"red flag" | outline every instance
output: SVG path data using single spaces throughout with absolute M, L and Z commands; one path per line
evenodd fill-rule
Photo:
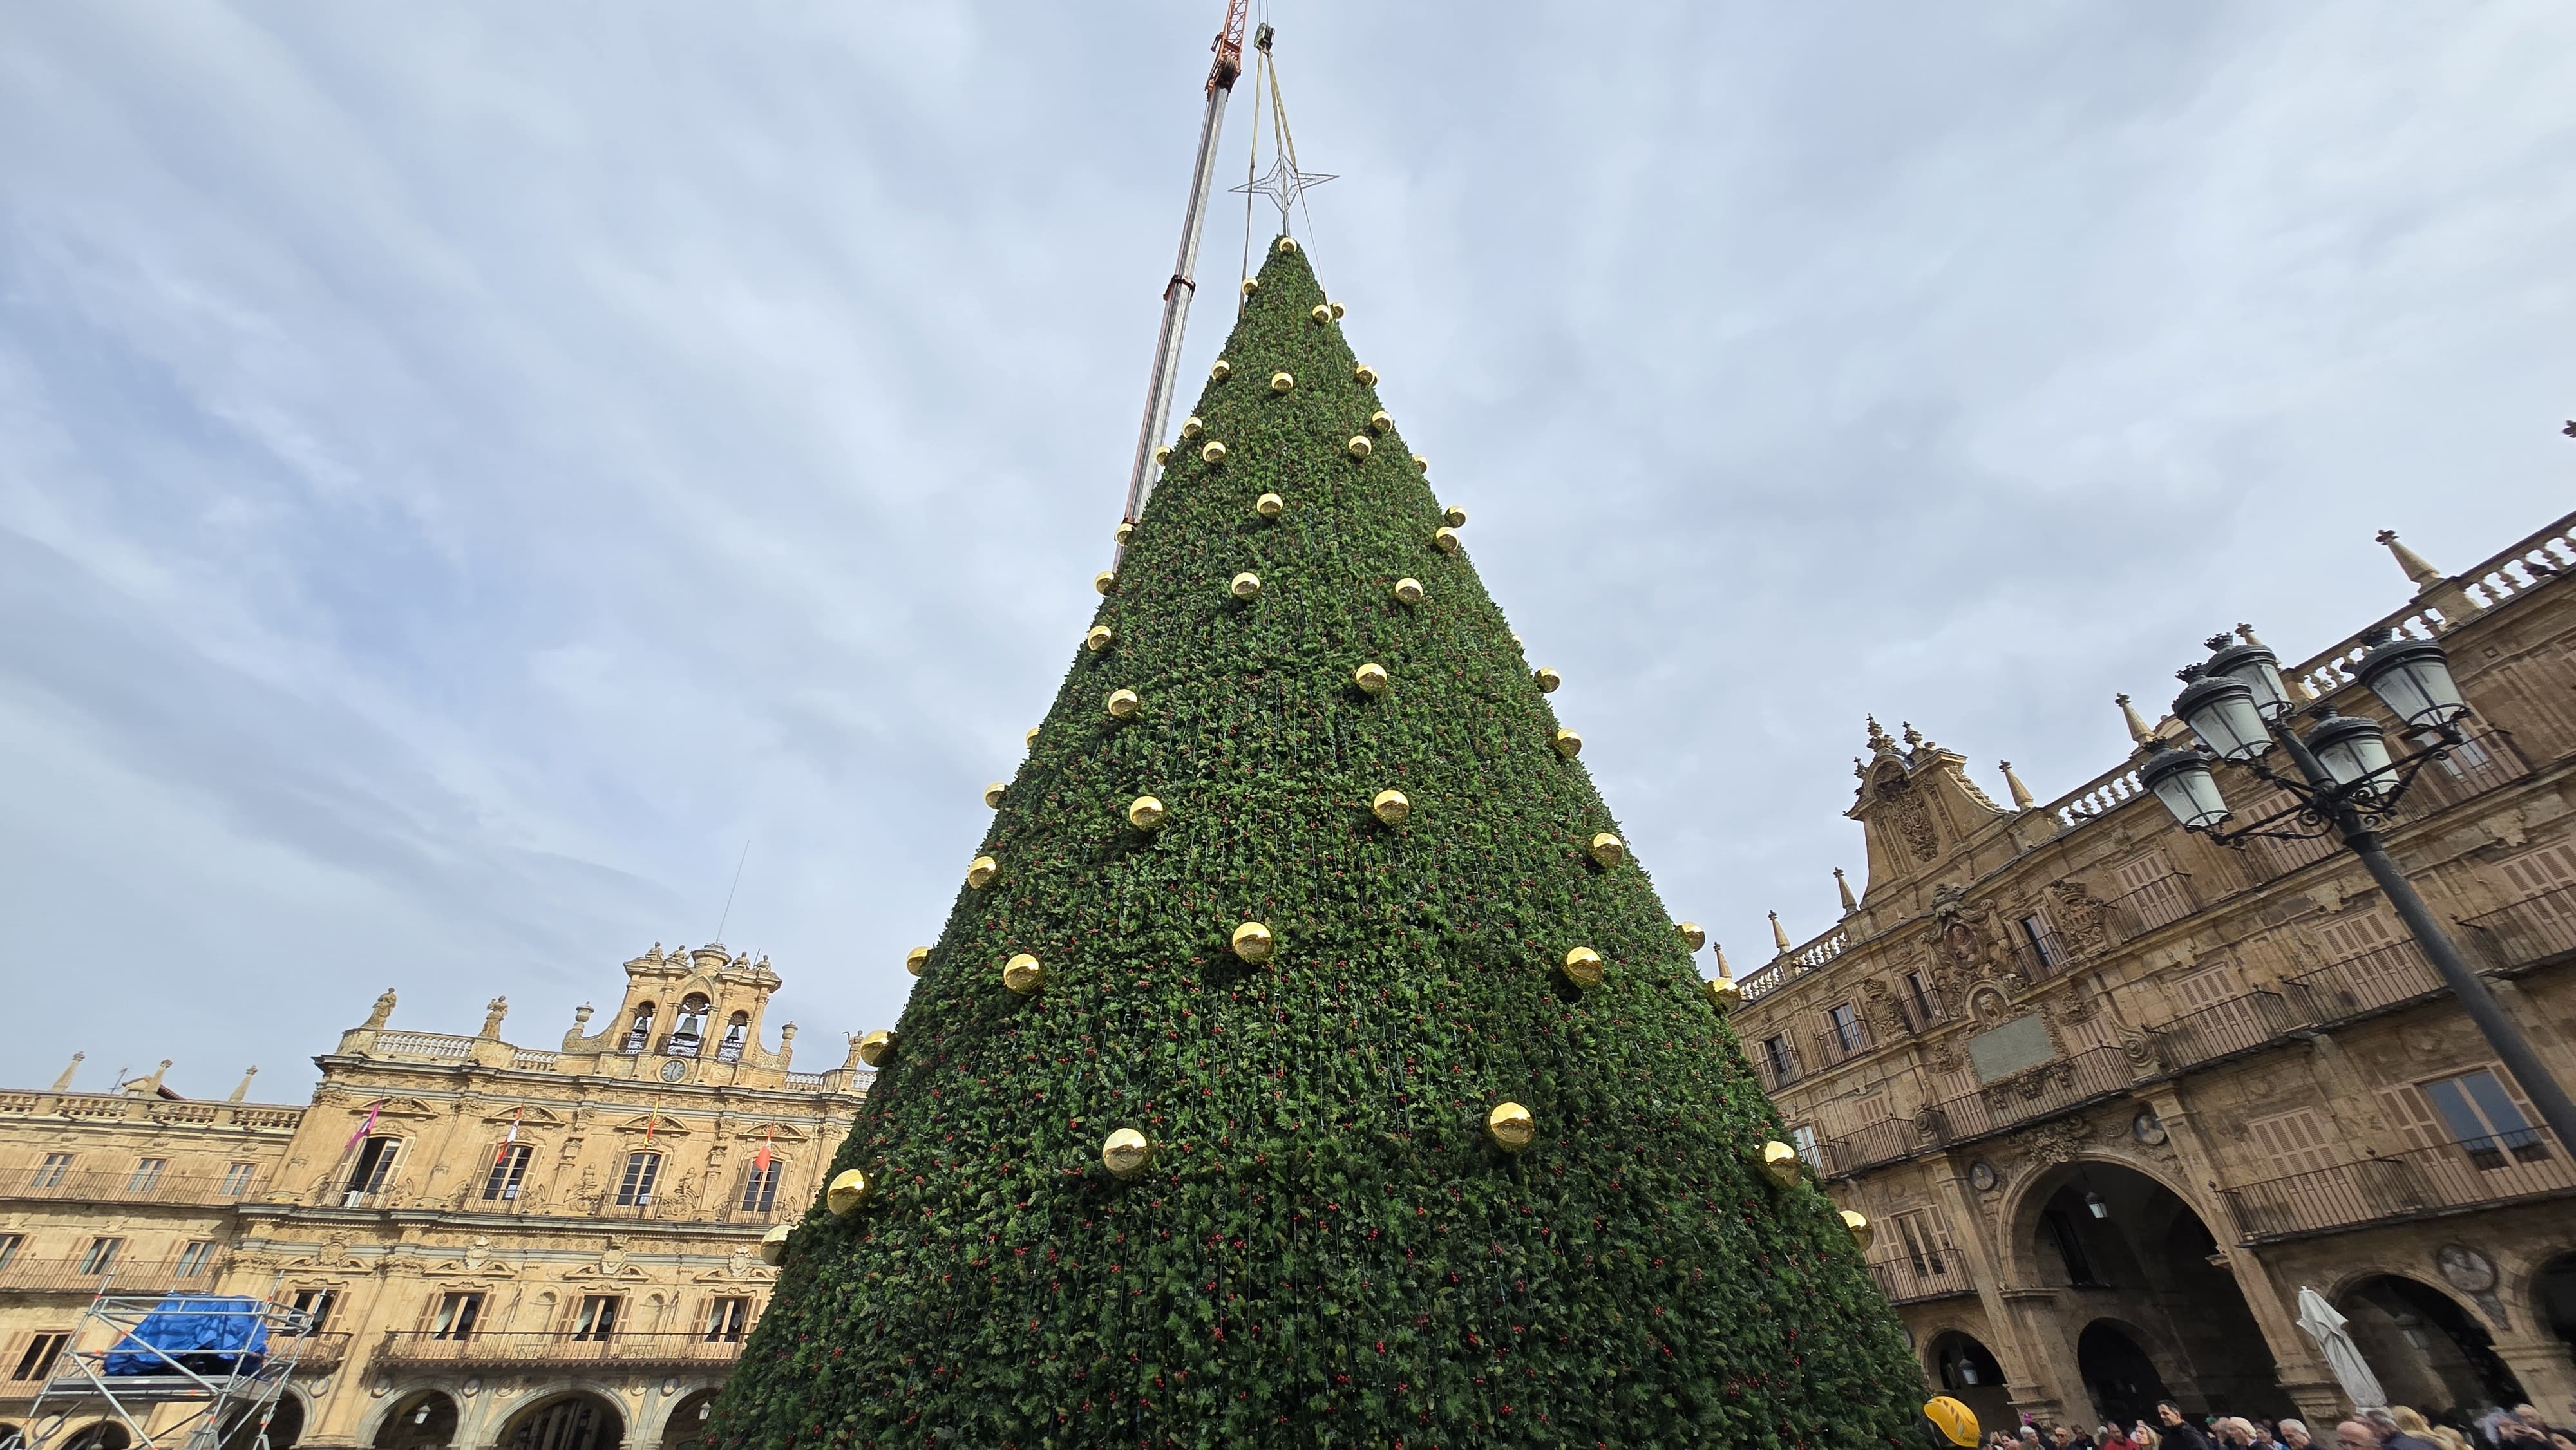
M 769 1136 L 765 1136 L 763 1144 L 756 1155 L 753 1164 L 754 1174 L 766 1174 L 772 1162 L 772 1153 Z M 774 1126 L 768 1130 L 770 1136 L 774 1136 Z
M 344 1146 L 344 1153 L 369 1135 L 376 1123 L 384 1100 L 380 1099 L 371 1104 L 366 1117 Z
M 516 1135 L 524 1108 L 514 1110 L 513 1121 L 505 1137 L 504 1142 L 496 1152 L 495 1165 L 505 1162 L 509 1156 L 511 1147 L 515 1144 Z

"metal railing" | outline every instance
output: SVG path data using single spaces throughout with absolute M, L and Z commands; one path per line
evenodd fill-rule
M 1866 1024 L 1856 1021 L 1847 1028 L 1829 1025 L 1815 1034 L 1820 1068 L 1836 1066 L 1871 1051 L 1875 1045 Z
M 87 1256 L 57 1259 L 16 1256 L 0 1266 L 0 1292 L 153 1294 L 177 1287 L 201 1284 L 210 1280 L 214 1256 L 206 1253 L 190 1263 L 177 1258 L 149 1260 L 119 1254 L 103 1266 L 94 1267 Z
M 2190 887 L 2188 874 L 2176 871 L 2137 886 L 2108 903 L 2109 914 L 2125 937 L 2133 938 L 2187 917 L 2200 909 L 2200 904 Z
M 2260 1240 L 2576 1193 L 2576 1167 L 2543 1129 L 2529 1128 L 2513 1134 L 2371 1158 L 2222 1190 L 2241 1237 Z
M 1820 1142 L 1819 1148 L 1824 1161 L 1824 1172 L 1829 1176 L 1843 1176 L 1905 1156 L 1918 1146 L 1918 1137 L 1911 1120 L 1890 1118 L 1871 1123 L 1847 1134 Z
M 2016 923 L 2009 930 L 2008 938 L 2016 969 L 2027 983 L 2036 985 L 2064 974 L 2075 966 L 2074 954 L 2053 930 L 2043 930 L 2035 936 Z
M 1965 1257 L 1950 1249 L 1926 1250 L 1922 1254 L 1903 1253 L 1867 1262 L 1868 1271 L 1893 1305 L 1974 1293 L 1974 1285 Z
M 2283 980 L 2284 994 L 2301 1017 L 2310 1022 L 2326 1022 L 2352 1017 L 2443 991 L 2438 974 L 2411 937 Z
M 668 1365 L 725 1365 L 740 1357 L 743 1337 L 709 1337 L 702 1332 L 678 1331 L 615 1332 L 595 1337 L 567 1331 L 476 1332 L 463 1336 L 446 1336 L 430 1330 L 387 1331 L 371 1353 L 371 1363 L 383 1368 L 539 1365 L 546 1366 L 609 1365 L 621 1372 Z
M 2308 1025 L 2281 993 L 2260 989 L 2244 993 L 2144 1029 L 2164 1070 L 2177 1072 L 2279 1039 L 2297 1027 Z
M 1944 1142 L 1987 1134 L 2036 1118 L 2047 1116 L 2091 1099 L 2126 1090 L 2135 1082 L 2140 1072 L 2119 1047 L 2107 1045 L 2086 1050 L 1928 1108 L 1935 1136 Z
M 261 1193 L 269 1181 L 267 1173 L 255 1171 L 238 1179 L 232 1174 L 185 1174 L 149 1171 L 136 1168 L 50 1170 L 39 1160 L 0 1167 L 0 1199 L 65 1200 L 98 1203 L 223 1204 L 244 1201 Z
M 2508 733 L 2495 729 L 2470 730 L 2463 744 L 2453 747 L 2447 759 L 2424 766 L 2416 776 L 2402 804 L 2409 815 L 2422 815 L 2464 802 L 2529 775 L 2529 769 Z M 2418 738 L 2418 744 L 2438 743 L 2430 733 Z
M 2538 894 L 2462 921 L 2491 963 L 2501 967 L 2521 966 L 2576 950 L 2576 883 Z
M 1755 1053 L 1756 1064 L 1767 1087 L 1773 1091 L 1784 1088 L 1806 1075 L 1795 1043 L 1782 1043 L 1775 1054 L 1770 1041 L 1766 1040 Z

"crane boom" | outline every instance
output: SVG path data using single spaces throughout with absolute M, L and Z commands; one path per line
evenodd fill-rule
M 1138 516 L 1150 491 L 1154 449 L 1167 424 L 1189 305 L 1195 293 L 1194 269 L 1204 228 L 1224 107 L 1241 69 L 1242 45 L 1250 0 L 1229 0 L 1225 21 L 1213 44 L 1215 58 L 1206 85 L 1207 100 L 1175 269 L 1164 291 L 1164 305 L 1149 382 L 1147 406 L 1133 457 L 1123 519 L 1132 523 Z

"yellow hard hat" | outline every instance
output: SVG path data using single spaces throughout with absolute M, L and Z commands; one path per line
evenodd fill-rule
M 1975 1447 L 1978 1442 L 1980 1427 L 1976 1414 L 1966 1405 L 1953 1397 L 1942 1396 L 1926 1401 L 1922 1411 L 1950 1444 L 1963 1447 Z

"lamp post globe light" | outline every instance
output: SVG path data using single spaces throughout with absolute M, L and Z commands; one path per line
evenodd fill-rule
M 2251 638 L 2212 637 L 2212 658 L 2178 673 L 2185 683 L 2172 708 L 2198 742 L 2195 750 L 2155 740 L 2139 768 L 2141 782 L 2183 827 L 2239 849 L 2251 838 L 2310 839 L 2333 834 L 2355 852 L 2443 979 L 2565 1150 L 2576 1150 L 2576 1106 L 2461 954 L 2381 843 L 2380 834 L 2417 773 L 2464 741 L 2458 724 L 2470 714 L 2439 644 L 2391 630 L 2390 638 L 2367 651 L 2355 675 L 2422 747 L 2401 758 L 2392 755 L 2384 728 L 2372 718 L 2342 715 L 2321 699 L 2302 713 L 2294 708 L 2272 652 Z M 2232 814 L 2214 777 L 2213 760 L 2234 764 L 2287 793 L 2291 805 L 2233 831 L 2222 827 Z M 2297 768 L 2295 777 L 2273 771 L 2264 760 L 2276 744 Z M 2314 718 L 2304 737 L 2295 726 L 2299 712 Z

